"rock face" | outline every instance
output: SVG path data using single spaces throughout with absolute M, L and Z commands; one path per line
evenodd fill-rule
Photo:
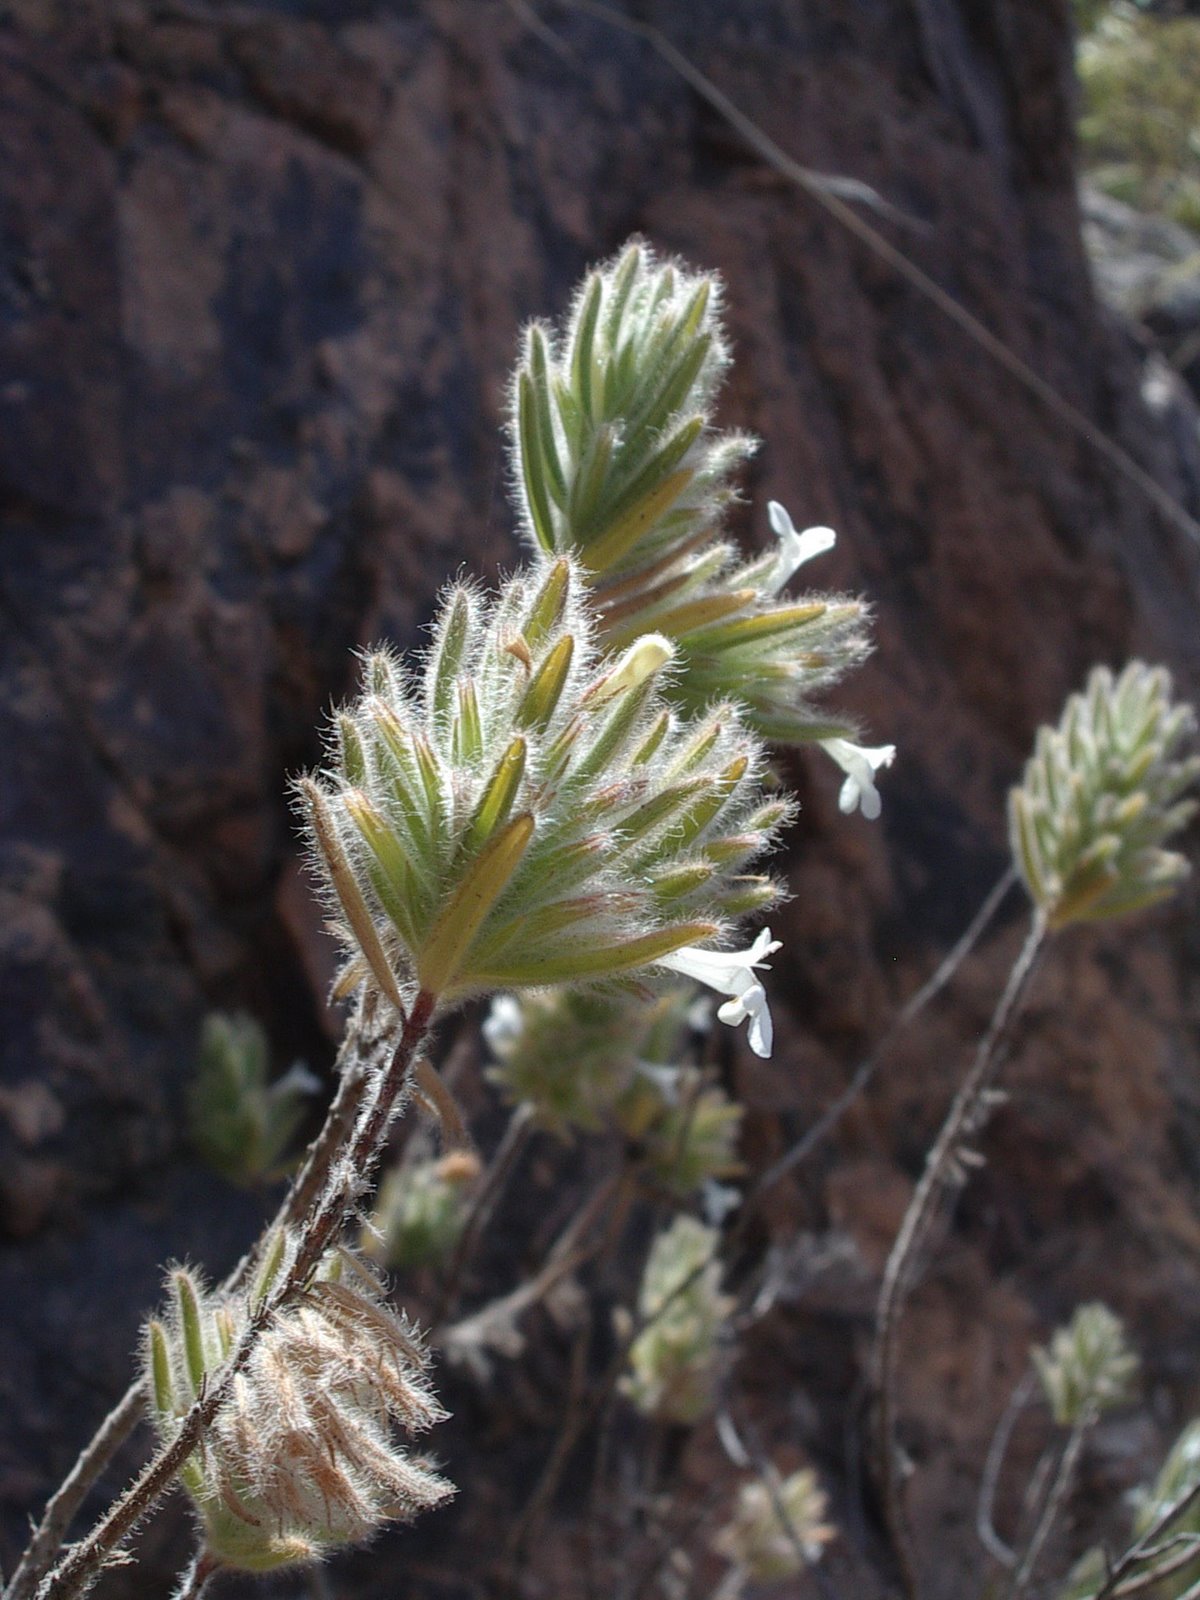
M 1098 292 L 1106 302 L 1141 326 L 1147 345 L 1188 382 L 1194 395 L 1200 392 L 1200 236 L 1169 219 L 1147 216 L 1086 183 L 1081 194 L 1085 223 L 1084 236 L 1094 268 Z
M 561 308 L 582 268 L 635 232 L 725 275 L 737 364 L 723 416 L 763 436 L 738 532 L 761 541 L 768 495 L 842 536 L 819 581 L 869 593 L 878 612 L 878 655 L 846 692 L 874 736 L 900 745 L 878 828 L 837 817 L 835 776 L 816 761 L 792 764 L 803 801 L 778 987 L 795 1009 L 770 1070 L 744 1071 L 750 1160 L 766 1159 L 842 1086 L 855 1059 L 961 929 L 1004 864 L 1003 798 L 1034 732 L 1094 663 L 1140 652 L 1171 665 L 1184 693 L 1200 691 L 1200 551 L 913 288 L 749 150 L 646 42 L 566 7 L 480 0 L 229 5 L 145 0 L 11 0 L 0 26 L 3 246 L 0 262 L 0 725 L 4 762 L 0 864 L 0 1289 L 6 1310 L 0 1474 L 8 1567 L 23 1526 L 116 1393 L 163 1261 L 190 1252 L 218 1271 L 252 1235 L 260 1207 L 194 1169 L 182 1140 L 181 1097 L 205 1010 L 239 1003 L 264 1018 L 279 1058 L 328 1062 L 327 955 L 301 883 L 286 778 L 314 758 L 324 709 L 348 686 L 353 650 L 383 636 L 413 646 L 438 584 L 463 561 L 486 573 L 515 560 L 499 415 L 520 322 Z M 971 1528 L 974 1477 L 1027 1348 L 1084 1297 L 1104 1297 L 1125 1315 L 1169 1404 L 1099 1461 L 1106 1495 L 1144 1471 L 1191 1402 L 1200 1299 L 1195 1143 L 1200 1002 L 1196 894 L 1127 935 L 1073 937 L 1051 952 L 1013 1067 L 1014 1100 L 988 1136 L 989 1158 L 913 1308 L 901 1406 L 915 1470 L 910 1505 L 931 1599 L 961 1595 L 983 1568 Z M 1195 416 L 1173 397 L 1170 429 L 1142 403 L 1133 356 L 1092 296 L 1075 195 L 1067 0 L 650 1 L 638 8 L 797 160 L 871 184 L 911 221 L 873 220 L 894 242 L 1175 493 L 1200 502 Z M 807 1452 L 834 1490 L 849 1592 L 866 1595 L 887 1566 L 844 1454 L 848 1396 L 869 1332 L 870 1283 L 951 1085 L 1012 958 L 1014 926 L 970 962 L 951 999 L 898 1050 L 881 1085 L 771 1208 L 776 1239 L 834 1231 L 859 1265 L 787 1297 L 760 1331 L 755 1400 L 767 1444 Z M 346 1570 L 358 1592 L 475 1593 L 549 1446 L 553 1410 L 511 1376 L 485 1449 L 486 1398 L 464 1387 L 446 1466 L 465 1488 L 457 1510 Z M 571 1591 L 571 1508 L 521 1584 Z M 180 1523 L 150 1537 L 151 1562 L 178 1563 Z M 144 1593 L 145 1573 L 104 1592 Z

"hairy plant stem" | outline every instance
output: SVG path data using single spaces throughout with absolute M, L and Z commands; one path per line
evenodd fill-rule
M 60 1487 L 48 1502 L 42 1517 L 4 1592 L 5 1600 L 29 1600 L 42 1577 L 51 1565 L 75 1515 L 90 1489 L 131 1434 L 142 1415 L 143 1401 L 141 1383 L 135 1382 L 104 1420 Z
M 393 1047 L 391 1032 L 376 1040 L 364 1069 L 373 1091 L 367 1093 L 352 1135 L 341 1150 L 330 1152 L 324 1186 L 303 1220 L 297 1252 L 281 1280 L 251 1314 L 242 1335 L 216 1379 L 198 1395 L 171 1443 L 158 1452 L 87 1536 L 74 1547 L 40 1585 L 37 1600 L 66 1600 L 88 1588 L 133 1528 L 169 1489 L 179 1468 L 190 1455 L 226 1399 L 238 1373 L 244 1368 L 259 1338 L 279 1310 L 302 1291 L 343 1220 L 354 1190 L 368 1177 L 378 1157 L 391 1117 L 407 1088 L 417 1054 L 427 1035 L 435 1005 L 435 997 L 423 992 L 415 998 Z
M 945 1191 L 957 1180 L 959 1156 L 966 1140 L 977 1132 L 987 1113 L 987 1094 L 1003 1064 L 1008 1031 L 1024 997 L 1045 940 L 1046 928 L 1041 913 L 1035 913 L 1028 934 L 967 1074 L 926 1159 L 925 1168 L 907 1210 L 886 1265 L 876 1312 L 877 1339 L 875 1365 L 877 1471 L 879 1475 L 883 1513 L 891 1536 L 902 1586 L 909 1600 L 916 1600 L 917 1584 L 910 1537 L 902 1502 L 895 1438 L 896 1393 L 900 1329 L 904 1305 L 918 1258 Z
M 74 1518 L 89 1491 L 145 1415 L 143 1387 L 140 1379 L 134 1381 L 80 1454 L 73 1468 L 51 1499 L 3 1593 L 4 1600 L 29 1600 L 50 1568 Z M 325 1185 L 336 1153 L 344 1146 L 360 1110 L 368 1081 L 367 1063 L 370 1009 L 364 1005 L 347 1031 L 336 1066 L 338 1085 L 324 1122 L 272 1223 L 272 1227 L 295 1226 L 301 1221 Z M 258 1244 L 246 1254 L 222 1284 L 223 1292 L 232 1292 L 245 1281 L 257 1257 Z
M 170 1600 L 200 1600 L 207 1589 L 210 1581 L 221 1568 L 221 1564 L 203 1546 L 197 1552 L 182 1574 Z

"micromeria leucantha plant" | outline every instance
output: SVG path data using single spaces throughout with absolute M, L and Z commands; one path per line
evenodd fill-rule
M 169 1273 L 166 1309 L 146 1325 L 143 1372 L 61 1493 L 93 1481 L 145 1404 L 161 1449 L 93 1530 L 59 1556 L 71 1512 L 56 1495 L 5 1593 L 6 1600 L 70 1600 L 112 1562 L 135 1525 L 178 1480 L 190 1495 L 201 1541 L 180 1595 L 192 1600 L 218 1567 L 257 1572 L 315 1560 L 446 1501 L 452 1487 L 411 1443 L 445 1414 L 432 1389 L 428 1348 L 347 1238 L 392 1264 L 444 1277 L 431 1339 L 451 1353 L 470 1327 L 509 1331 L 535 1296 L 556 1316 L 576 1316 L 587 1261 L 613 1258 L 630 1206 L 703 1209 L 656 1222 L 634 1313 L 617 1318 L 627 1369 L 615 1391 L 659 1430 L 729 1422 L 738 1336 L 756 1310 L 724 1287 L 747 1231 L 721 1232 L 728 1209 L 752 1205 L 719 1181 L 736 1173 L 740 1108 L 699 1048 L 691 982 L 721 996 L 716 1015 L 763 1057 L 774 1043 L 764 975 L 778 943 L 765 928 L 737 949 L 739 921 L 774 905 L 781 886 L 758 868 L 793 811 L 770 772 L 767 746 L 817 744 L 842 770 L 840 809 L 879 816 L 878 774 L 895 750 L 862 745 L 856 727 L 821 699 L 869 650 L 869 612 L 856 597 L 790 591 L 798 572 L 832 547 L 829 529 L 797 530 L 782 505 L 769 505 L 770 549 L 746 556 L 724 534 L 736 473 L 754 441 L 715 428 L 713 403 L 729 360 L 717 282 L 635 244 L 588 276 L 563 327 L 530 327 L 512 387 L 511 446 L 528 563 L 489 595 L 467 580 L 443 593 L 428 649 L 416 660 L 379 648 L 365 659 L 359 691 L 334 717 L 324 763 L 295 786 L 313 859 L 345 957 L 334 994 L 351 1003 L 334 1104 L 273 1224 L 226 1282 L 211 1288 L 190 1268 Z M 885 1509 L 906 1589 L 910 1582 L 892 1429 L 896 1331 L 915 1260 L 941 1196 L 965 1177 L 988 1108 L 1003 1039 L 1047 931 L 1136 909 L 1171 891 L 1186 867 L 1166 845 L 1191 814 L 1193 713 L 1171 704 L 1167 674 L 1135 663 L 1117 678 L 1101 670 L 1040 741 L 1009 807 L 1015 855 L 1033 902 L 1033 931 L 930 1158 L 891 1256 L 880 1301 L 879 1414 Z M 394 1114 L 421 1094 L 455 1135 L 455 1105 L 425 1056 L 431 1026 L 472 999 L 498 995 L 488 1028 L 512 1122 L 570 1136 L 618 1132 L 620 1166 L 576 1212 L 535 1277 L 456 1325 L 446 1317 L 504 1171 L 459 1148 L 433 1157 L 425 1133 L 365 1224 L 366 1204 Z M 823 1495 L 810 1471 L 782 1479 L 773 1469 L 746 1492 L 718 1547 L 732 1564 L 722 1595 L 802 1570 L 831 1539 Z M 1131 1362 L 1116 1325 L 1090 1308 L 1037 1361 L 1055 1418 L 1078 1434 L 1126 1392 Z M 1032 1579 L 1058 1502 L 1052 1493 L 1015 1576 Z M 262 1057 L 227 1086 L 265 1094 Z M 492 1337 L 490 1348 L 518 1352 L 521 1340 Z
M 670 990 L 686 1010 L 680 978 L 715 989 L 722 1023 L 746 1025 L 750 1049 L 768 1056 L 773 1032 L 763 976 L 779 943 L 763 928 L 746 948 L 734 948 L 739 921 L 776 903 L 781 886 L 757 867 L 792 814 L 792 803 L 769 776 L 766 743 L 819 743 L 843 770 L 841 809 L 879 815 L 875 775 L 894 750 L 860 746 L 854 725 L 816 700 L 868 654 L 868 612 L 858 598 L 786 592 L 800 567 L 833 544 L 829 529 L 797 532 L 781 505 L 769 507 L 773 548 L 746 559 L 721 534 L 734 475 L 753 441 L 715 428 L 711 406 L 730 357 L 719 319 L 719 283 L 634 245 L 587 277 L 565 332 L 531 327 L 513 384 L 514 478 L 531 559 L 491 596 L 464 580 L 443 594 L 428 651 L 415 663 L 382 648 L 366 657 L 359 694 L 335 715 L 325 763 L 295 785 L 315 869 L 345 955 L 334 997 L 352 1002 L 333 1105 L 276 1219 L 240 1268 L 217 1289 L 177 1271 L 169 1311 L 148 1325 L 145 1378 L 114 1413 L 116 1431 L 133 1425 L 141 1398 L 151 1400 L 162 1448 L 88 1535 L 59 1556 L 61 1507 L 52 1503 L 6 1593 L 7 1600 L 63 1600 L 86 1589 L 176 1477 L 189 1489 L 202 1530 L 190 1595 L 218 1565 L 257 1570 L 315 1558 L 445 1498 L 449 1486 L 394 1441 L 437 1420 L 420 1341 L 386 1309 L 382 1287 L 341 1242 L 370 1186 L 392 1119 L 416 1091 L 457 1134 L 455 1105 L 423 1053 L 431 1025 L 476 996 L 597 993 L 632 1008 Z M 691 1063 L 654 1051 L 636 1059 L 617 1114 L 661 1191 L 680 1199 L 734 1168 L 739 1109 Z M 722 1307 L 715 1258 L 702 1276 L 715 1315 Z M 456 1214 L 433 1254 L 445 1253 L 463 1219 Z

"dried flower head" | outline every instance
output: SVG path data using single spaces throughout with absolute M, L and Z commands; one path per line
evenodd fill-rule
M 1047 1348 L 1034 1349 L 1033 1360 L 1054 1419 L 1062 1425 L 1079 1426 L 1095 1420 L 1103 1412 L 1130 1400 L 1139 1369 L 1138 1359 L 1127 1343 L 1124 1325 L 1104 1304 L 1092 1303 L 1077 1308 L 1069 1324 L 1055 1332 Z
M 636 1309 L 643 1327 L 629 1350 L 630 1371 L 622 1380 L 621 1388 L 640 1412 L 660 1420 L 687 1425 L 694 1424 L 712 1408 L 723 1362 L 722 1331 L 734 1301 L 721 1292 L 721 1268 L 716 1256 L 719 1233 L 684 1214 L 654 1240 L 642 1280 Z
M 397 1442 L 395 1429 L 419 1433 L 446 1416 L 426 1382 L 427 1357 L 414 1331 L 387 1306 L 380 1282 L 348 1251 L 331 1252 L 303 1295 L 266 1327 L 197 1452 L 186 1461 L 179 1475 L 199 1515 L 207 1548 L 223 1565 L 257 1572 L 319 1558 L 335 1547 L 366 1540 L 386 1522 L 407 1520 L 449 1498 L 453 1487 Z M 204 1383 L 220 1368 L 286 1260 L 292 1242 L 277 1234 L 270 1240 L 260 1278 L 251 1292 L 228 1298 L 207 1290 L 195 1274 L 181 1267 L 170 1272 L 167 1316 L 149 1323 L 144 1341 L 147 1382 L 160 1439 L 167 1444 Z
M 660 636 L 642 636 L 617 657 L 597 658 L 583 606 L 579 573 L 565 557 L 509 580 L 492 603 L 463 586 L 446 595 L 423 679 L 415 683 L 386 652 L 367 659 L 363 694 L 339 719 L 331 769 L 300 786 L 310 830 L 351 957 L 345 986 L 369 978 L 398 1005 L 405 989 L 420 988 L 444 1005 L 491 989 L 593 982 L 639 973 L 686 945 L 719 940 L 732 919 L 770 904 L 779 892 L 773 880 L 742 872 L 791 813 L 787 799 L 766 799 L 759 788 L 762 748 L 731 705 L 714 705 L 696 722 L 682 722 L 661 700 L 660 681 L 674 648 Z
M 773 1488 L 758 1478 L 741 1486 L 731 1519 L 715 1536 L 712 1546 L 753 1581 L 767 1583 L 792 1577 L 820 1559 L 825 1544 L 835 1536 L 836 1529 L 826 1521 L 829 1502 L 812 1469 L 802 1469 L 777 1482 Z
M 1083 693 L 1069 697 L 1058 727 L 1040 729 L 1022 781 L 1009 797 L 1010 840 L 1015 861 L 1032 898 L 1051 927 L 1117 916 L 1147 906 L 1169 895 L 1189 871 L 1185 858 L 1162 847 L 1192 816 L 1196 803 L 1183 798 L 1200 774 L 1200 757 L 1183 754 L 1197 723 L 1191 706 L 1171 704 L 1171 678 L 1165 670 L 1134 661 L 1116 678 L 1105 668 L 1095 668 Z
M 683 670 L 669 682 L 668 694 L 693 712 L 714 699 L 738 700 L 762 735 L 787 744 L 854 735 L 846 719 L 816 709 L 811 701 L 864 659 L 869 650 L 867 608 L 854 597 L 783 592 L 801 565 L 830 549 L 835 536 L 824 527 L 798 534 L 784 508 L 772 503 L 769 519 L 779 542 L 769 553 L 745 562 L 719 532 L 724 511 L 735 497 L 732 474 L 755 447 L 753 439 L 715 428 L 711 409 L 730 357 L 720 320 L 721 280 L 657 258 L 647 245 L 635 242 L 587 275 L 562 332 L 539 322 L 528 328 L 513 390 L 514 473 L 530 542 L 548 554 L 574 554 L 589 572 L 604 648 L 617 651 L 650 629 L 676 642 Z
M 480 1172 L 480 1162 L 473 1152 L 461 1150 L 437 1157 L 406 1160 L 388 1172 L 381 1183 L 369 1227 L 363 1230 L 362 1251 L 392 1269 L 410 1269 L 446 1261 L 458 1242 L 469 1214 L 472 1187 Z
M 273 1082 L 269 1078 L 269 1052 L 266 1034 L 258 1022 L 245 1014 L 212 1014 L 204 1022 L 197 1071 L 188 1098 L 190 1132 L 197 1152 L 213 1169 L 237 1184 L 249 1184 L 277 1175 L 290 1142 L 304 1116 L 308 1099 L 320 1086 L 314 1075 L 298 1063 Z

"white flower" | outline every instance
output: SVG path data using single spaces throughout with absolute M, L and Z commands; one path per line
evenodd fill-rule
M 881 801 L 874 780 L 874 774 L 880 769 L 891 765 L 897 748 L 891 744 L 874 748 L 862 747 L 842 738 L 831 738 L 820 741 L 823 748 L 842 769 L 846 776 L 839 795 L 839 809 L 848 815 L 857 808 L 861 810 L 864 817 L 870 820 L 878 819 L 881 811 Z
M 688 946 L 660 959 L 658 964 L 701 982 L 731 998 L 718 1008 L 717 1017 L 733 1027 L 749 1019 L 748 1041 L 753 1052 L 763 1058 L 770 1057 L 773 1038 L 773 1028 L 765 990 L 753 973 L 768 966 L 765 958 L 781 947 L 781 941 L 771 939 L 770 929 L 762 929 L 750 949 L 735 951 L 714 951 Z
M 321 1081 L 303 1062 L 297 1061 L 278 1079 L 270 1087 L 270 1094 L 274 1096 L 284 1096 L 289 1094 L 312 1095 L 322 1088 Z
M 779 592 L 788 582 L 801 565 L 832 548 L 836 541 L 836 534 L 831 528 L 819 526 L 810 528 L 801 533 L 797 532 L 788 511 L 778 502 L 770 501 L 768 507 L 770 524 L 780 542 L 773 569 L 767 581 L 767 592 L 774 594 Z
M 494 999 L 481 1031 L 489 1047 L 497 1058 L 502 1060 L 511 1054 L 523 1034 L 525 1025 L 522 1009 L 519 1002 L 512 995 L 501 994 Z

